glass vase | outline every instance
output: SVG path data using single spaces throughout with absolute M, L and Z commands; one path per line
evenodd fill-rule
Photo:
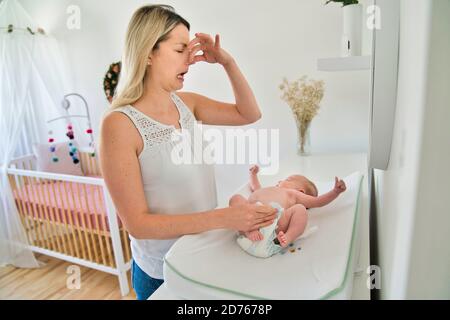
M 301 156 L 307 156 L 311 154 L 311 145 L 310 132 L 311 122 L 304 122 L 297 120 L 298 141 L 297 142 L 297 154 Z

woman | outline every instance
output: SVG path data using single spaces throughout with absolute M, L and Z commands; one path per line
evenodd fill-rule
M 183 235 L 201 233 L 209 230 L 225 228 L 243 232 L 257 229 L 272 224 L 275 218 L 275 208 L 246 204 L 235 207 L 216 209 L 217 201 L 213 167 L 205 164 L 177 165 L 171 160 L 171 151 L 174 144 L 170 137 L 177 129 L 192 132 L 197 120 L 209 125 L 245 125 L 257 121 L 261 115 L 253 93 L 233 58 L 221 48 L 219 35 L 214 40 L 207 34 L 198 34 L 189 42 L 189 23 L 175 13 L 172 7 L 163 5 L 143 6 L 135 12 L 128 27 L 119 83 L 112 104 L 112 110 L 103 119 L 101 127 L 100 162 L 105 181 L 121 220 L 130 235 L 133 259 L 132 270 L 132 283 L 138 299 L 147 299 L 163 282 L 163 257 L 177 238 Z M 175 92 L 183 87 L 184 76 L 192 65 L 201 61 L 221 64 L 229 76 L 236 98 L 236 104 L 218 102 L 197 94 L 185 92 Z M 204 55 L 196 55 L 201 49 Z

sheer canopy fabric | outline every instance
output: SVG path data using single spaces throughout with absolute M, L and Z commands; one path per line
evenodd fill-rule
M 67 66 L 58 42 L 53 37 L 36 32 L 38 27 L 16 0 L 3 0 L 0 4 L 0 179 L 0 265 L 12 264 L 18 267 L 38 267 L 39 265 L 32 252 L 27 246 L 28 242 L 16 208 L 10 188 L 6 170 L 9 162 L 16 157 L 32 154 L 32 144 L 46 142 L 48 138 L 48 131 L 52 130 L 55 136 L 64 137 L 66 128 L 64 121 L 60 121 L 49 127 L 46 122 L 56 117 L 66 115 L 66 111 L 61 106 L 61 101 L 65 94 L 69 93 L 69 80 Z M 8 25 L 14 26 L 12 32 L 8 32 Z M 31 28 L 33 34 L 26 29 Z

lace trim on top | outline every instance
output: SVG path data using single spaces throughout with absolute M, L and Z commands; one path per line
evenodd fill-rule
M 153 119 L 130 105 L 118 108 L 112 111 L 122 112 L 127 115 L 132 121 L 141 135 L 144 142 L 144 150 L 167 143 L 171 141 L 173 132 L 178 131 L 178 130 L 175 126 L 163 124 Z M 196 119 L 190 110 L 179 97 L 174 94 L 171 94 L 172 99 L 175 103 L 180 115 L 180 121 L 181 130 L 191 130 L 193 127 Z

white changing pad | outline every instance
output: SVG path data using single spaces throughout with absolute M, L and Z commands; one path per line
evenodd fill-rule
M 236 244 L 236 232 L 229 230 L 215 230 L 201 234 L 184 236 L 177 241 L 165 256 L 164 271 L 165 286 L 184 299 L 328 299 L 340 293 L 346 286 L 347 279 L 351 282 L 355 249 L 356 227 L 363 175 L 358 171 L 344 178 L 348 189 L 334 201 L 325 207 L 310 209 L 308 228 L 317 226 L 318 230 L 308 238 L 297 240 L 292 248 L 295 252 L 287 251 L 267 259 L 261 259 L 248 255 Z M 316 183 L 320 195 L 334 188 L 334 180 L 326 183 Z M 240 193 L 248 196 L 245 186 Z

